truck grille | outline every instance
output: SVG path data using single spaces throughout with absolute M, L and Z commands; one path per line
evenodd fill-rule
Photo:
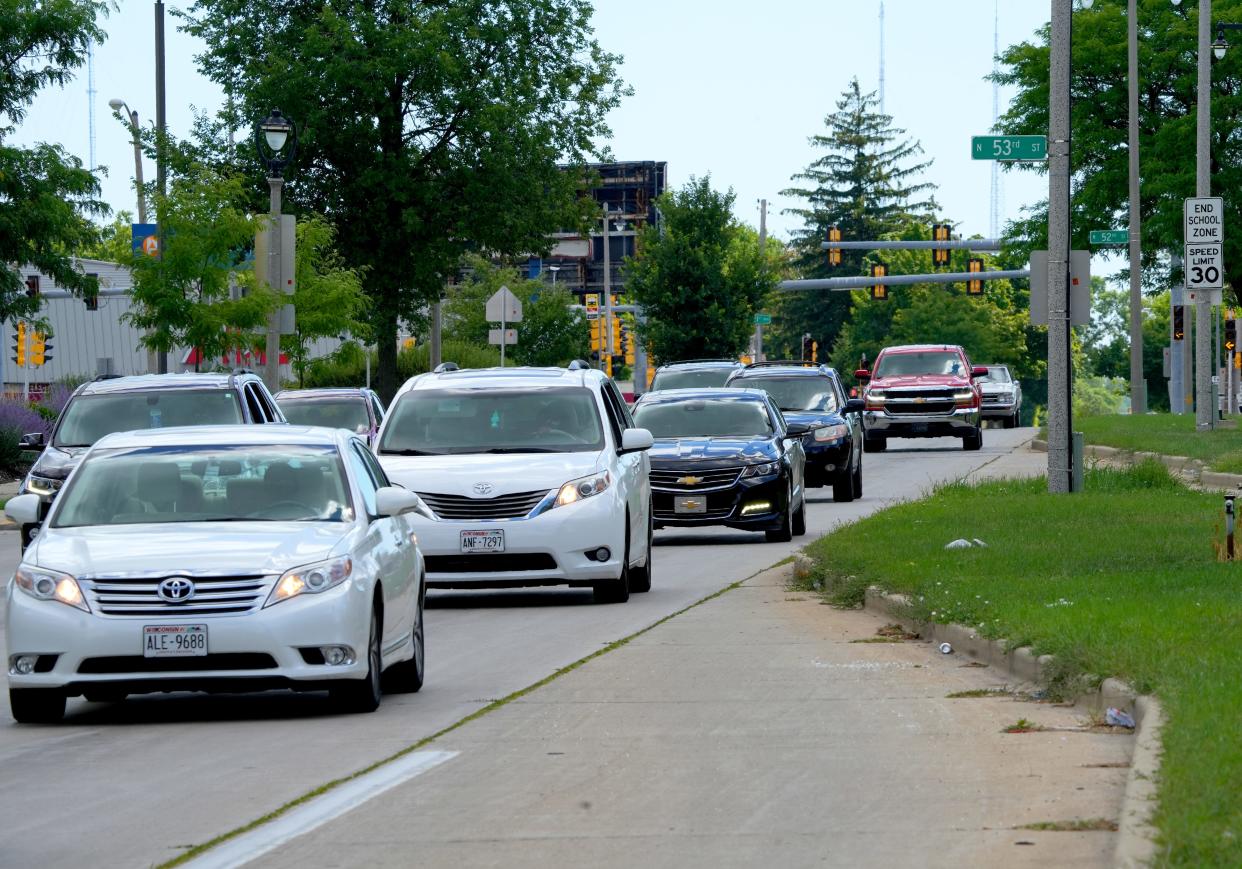
M 886 395 L 885 408 L 890 414 L 897 415 L 907 414 L 916 415 L 951 413 L 955 407 L 953 395 L 956 389 L 920 389 L 905 391 L 887 391 Z
M 474 498 L 466 496 L 420 492 L 418 494 L 439 519 L 475 521 L 479 520 L 517 519 L 526 517 L 549 493 L 549 489 L 497 496 L 493 498 Z
M 107 616 L 160 617 L 172 615 L 215 615 L 247 612 L 261 605 L 268 582 L 275 578 L 261 575 L 199 576 L 183 574 L 170 574 L 166 576 L 144 577 L 104 577 L 84 578 L 82 582 L 93 610 Z M 157 590 L 160 582 L 170 576 L 184 576 L 193 582 L 195 589 L 193 597 L 182 603 L 168 603 L 159 596 Z
M 674 492 L 698 492 L 730 488 L 736 483 L 743 469 L 740 465 L 728 468 L 695 471 L 689 470 L 650 470 L 650 481 L 652 488 Z

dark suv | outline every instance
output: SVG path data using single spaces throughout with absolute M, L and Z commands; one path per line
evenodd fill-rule
M 732 373 L 744 367 L 740 361 L 725 359 L 698 359 L 680 361 L 661 365 L 656 370 L 649 391 L 690 388 L 722 388 Z
M 798 424 L 808 429 L 801 439 L 806 458 L 806 485 L 813 488 L 832 484 L 834 501 L 846 502 L 862 496 L 862 457 L 863 431 L 861 417 L 864 402 L 860 399 L 849 399 L 836 371 L 825 365 L 810 365 L 797 361 L 770 361 L 748 365 L 730 376 L 727 387 L 764 389 L 775 402 L 788 422 Z
M 364 387 L 352 388 L 323 388 L 280 391 L 275 397 L 281 410 L 291 424 L 345 429 L 365 438 L 368 445 L 372 445 L 385 413 L 383 404 L 373 390 Z
M 47 440 L 42 433 L 26 434 L 21 441 L 23 448 L 43 450 L 20 487 L 19 494 L 39 494 L 45 511 L 84 452 L 99 439 L 114 432 L 180 426 L 247 423 L 286 423 L 285 418 L 260 377 L 248 371 L 229 374 L 177 374 L 104 377 L 82 384 L 72 393 Z M 31 526 L 22 529 L 23 547 L 29 543 Z

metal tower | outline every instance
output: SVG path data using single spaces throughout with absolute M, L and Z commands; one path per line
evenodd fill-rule
M 94 75 L 94 48 L 93 41 L 89 41 L 87 48 L 87 72 L 88 126 L 89 148 L 89 167 L 92 174 L 96 168 L 96 126 L 95 109 L 96 93 Z
M 879 89 L 878 87 L 880 113 L 885 114 L 885 23 L 884 0 L 880 0 L 879 7 Z
M 993 161 L 991 169 L 990 226 L 989 238 L 998 238 L 1000 234 L 1002 215 L 1002 206 L 1003 194 L 1000 161 Z M 1000 110 L 1000 92 L 999 83 L 995 77 L 999 70 L 998 62 L 999 50 L 999 0 L 994 0 L 993 83 L 993 133 L 999 132 L 997 128 Z

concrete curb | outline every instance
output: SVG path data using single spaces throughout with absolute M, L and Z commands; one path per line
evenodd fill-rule
M 1136 694 L 1130 685 L 1110 677 L 1101 681 L 1097 689 L 1079 696 L 1076 702 L 1099 714 L 1110 707 L 1130 707 L 1136 722 L 1135 744 L 1124 795 L 1112 865 L 1121 869 L 1136 869 L 1149 865 L 1155 856 L 1157 831 L 1151 824 L 1151 815 L 1156 803 L 1156 781 L 1159 774 L 1163 715 L 1161 707 L 1156 697 Z M 905 628 L 936 644 L 948 642 L 955 652 L 994 666 L 1022 681 L 1039 684 L 1055 659 L 1050 655 L 1035 656 L 1028 647 L 1009 649 L 1003 640 L 989 640 L 978 636 L 976 631 L 963 625 L 916 621 L 907 596 L 886 593 L 872 586 L 865 593 L 864 609 L 901 622 Z
M 1186 482 L 1196 484 L 1205 490 L 1219 491 L 1242 490 L 1242 475 L 1208 471 L 1202 461 L 1183 456 L 1167 456 L 1151 452 L 1139 451 L 1134 452 L 1100 445 L 1084 445 L 1084 455 L 1091 458 L 1123 463 L 1130 465 L 1149 459 L 1162 463 L 1172 472 L 1183 478 Z M 1047 442 L 1036 438 L 1029 447 L 1034 451 L 1047 452 Z

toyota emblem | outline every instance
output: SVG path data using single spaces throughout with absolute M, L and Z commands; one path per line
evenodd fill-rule
M 493 485 L 487 482 L 478 482 L 473 485 L 473 491 L 480 496 L 485 496 L 489 494 L 493 491 Z
M 157 588 L 157 594 L 164 601 L 170 603 L 183 603 L 189 601 L 195 595 L 195 587 L 192 581 L 185 577 L 171 577 L 161 581 Z

